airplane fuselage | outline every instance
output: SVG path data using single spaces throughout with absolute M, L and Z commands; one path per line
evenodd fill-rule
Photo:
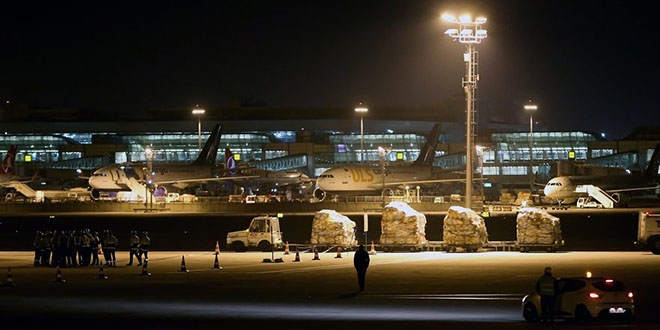
M 573 203 L 580 197 L 588 196 L 586 193 L 576 192 L 576 188 L 580 185 L 594 185 L 609 193 L 616 194 L 624 193 L 629 194 L 636 192 L 640 192 L 647 188 L 646 190 L 651 190 L 659 184 L 653 177 L 642 175 L 634 175 L 629 175 L 591 176 L 561 176 L 550 179 L 544 188 L 544 193 L 546 197 L 565 203 Z
M 408 182 L 424 180 L 431 180 L 433 174 L 431 166 L 419 165 L 403 165 L 399 166 L 387 166 L 383 172 L 383 167 L 369 166 L 349 166 L 332 168 L 322 173 L 317 179 L 317 188 L 331 194 L 349 194 L 380 193 L 384 188 L 395 186 L 398 184 L 404 185 Z

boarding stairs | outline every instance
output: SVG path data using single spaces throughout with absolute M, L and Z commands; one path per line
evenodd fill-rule
M 6 186 L 13 188 L 24 196 L 29 199 L 35 199 L 37 196 L 36 191 L 27 185 L 23 183 L 19 182 L 11 182 Z
M 613 197 L 599 187 L 592 185 L 578 185 L 575 191 L 582 193 L 587 193 L 590 197 L 594 199 L 598 202 L 603 205 L 604 208 L 613 208 L 617 202 Z
M 147 188 L 146 185 L 141 183 L 134 178 L 129 178 L 127 182 L 127 186 L 139 199 L 143 199 L 145 202 L 149 200 L 153 200 L 153 197 L 151 193 Z

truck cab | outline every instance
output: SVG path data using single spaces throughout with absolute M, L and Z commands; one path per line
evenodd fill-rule
M 226 241 L 227 247 L 231 247 L 236 252 L 244 252 L 248 249 L 257 249 L 263 252 L 270 252 L 273 248 L 278 249 L 284 248 L 284 244 L 282 238 L 282 232 L 280 231 L 279 218 L 265 215 L 266 216 L 258 216 L 252 219 L 247 229 L 239 231 L 229 232 Z
M 603 208 L 603 205 L 599 203 L 590 197 L 579 197 L 575 205 L 579 208 Z
M 637 240 L 635 241 L 635 245 L 639 248 L 645 250 L 649 250 L 654 254 L 660 254 L 660 213 L 654 213 L 650 211 L 639 211 L 638 230 Z

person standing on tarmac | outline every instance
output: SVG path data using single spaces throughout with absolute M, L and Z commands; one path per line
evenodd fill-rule
M 137 265 L 141 265 L 143 261 L 148 263 L 148 255 L 150 244 L 150 238 L 147 231 L 142 231 L 139 241 L 139 249 L 138 260 L 139 264 Z M 139 261 L 141 256 L 142 261 Z
M 552 274 L 552 268 L 548 266 L 544 268 L 544 274 L 539 278 L 536 284 L 536 292 L 540 295 L 541 303 L 541 322 L 553 322 L 554 320 L 553 310 L 554 308 L 555 297 L 558 290 L 558 283 L 556 278 Z
M 141 265 L 142 263 L 140 254 L 138 252 L 140 245 L 140 238 L 137 234 L 137 231 L 131 231 L 129 237 L 129 262 L 125 265 L 129 266 L 133 265 L 133 261 L 134 257 L 138 260 L 138 265 Z
M 106 262 L 105 266 L 112 267 L 116 267 L 116 250 L 118 243 L 118 238 L 114 235 L 112 231 L 108 230 L 108 234 L 104 240 L 104 246 L 107 251 L 106 256 Z
M 99 246 L 100 242 L 100 238 L 99 235 L 97 231 L 96 231 L 92 233 L 92 237 L 91 244 L 90 243 L 92 256 L 91 266 L 98 266 L 100 265 L 98 244 Z
M 364 291 L 366 276 L 367 268 L 369 267 L 370 259 L 368 252 L 365 249 L 364 245 L 361 244 L 358 249 L 355 253 L 354 258 L 354 266 L 357 272 L 357 278 L 360 291 Z
M 37 230 L 33 240 L 34 256 L 34 266 L 40 266 L 41 264 L 41 244 L 42 232 L 38 230 Z

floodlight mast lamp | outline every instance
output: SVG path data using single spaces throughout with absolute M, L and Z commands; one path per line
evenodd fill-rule
M 196 106 L 195 109 L 192 110 L 192 114 L 198 117 L 198 152 L 201 152 L 201 117 L 204 113 L 205 115 L 205 109 L 201 109 Z
M 533 164 L 533 113 L 538 109 L 537 105 L 533 104 L 529 99 L 529 103 L 524 106 L 524 109 L 529 112 L 530 118 L 529 124 L 530 129 L 529 136 L 529 152 L 530 156 L 528 173 L 530 182 L 530 193 L 532 193 L 533 195 L 534 189 Z
M 473 172 L 473 157 L 474 149 L 473 145 L 475 120 L 476 106 L 476 97 L 477 83 L 479 79 L 478 68 L 478 53 L 475 46 L 487 37 L 487 30 L 481 28 L 484 23 L 488 20 L 484 17 L 478 17 L 473 21 L 470 15 L 463 15 L 457 18 L 449 14 L 443 14 L 442 19 L 448 23 L 455 24 L 459 28 L 452 28 L 445 31 L 445 34 L 454 40 L 467 45 L 467 50 L 464 54 L 465 70 L 465 76 L 462 83 L 466 96 L 466 156 L 465 207 L 470 209 L 472 204 Z
M 361 157 L 360 162 L 364 162 L 364 131 L 363 118 L 364 114 L 368 112 L 368 108 L 361 103 L 354 109 L 355 112 L 360 114 L 360 126 L 361 146 Z

